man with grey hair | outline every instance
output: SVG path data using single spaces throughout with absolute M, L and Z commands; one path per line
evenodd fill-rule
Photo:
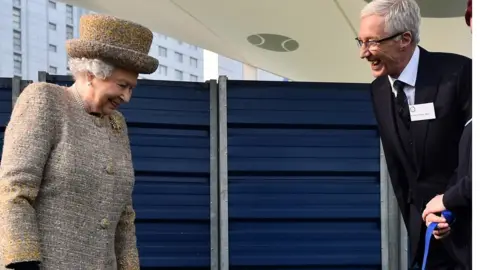
M 451 179 L 455 178 L 455 170 L 458 164 L 458 145 L 464 126 L 471 117 L 471 100 L 472 64 L 470 58 L 450 53 L 437 53 L 429 52 L 419 46 L 421 17 L 419 8 L 415 0 L 374 0 L 362 9 L 359 31 L 357 41 L 360 48 L 360 57 L 368 61 L 375 79 L 371 85 L 371 97 L 380 135 L 393 188 L 409 234 L 412 267 L 422 262 L 425 242 L 424 237 L 426 229 L 421 214 L 426 205 L 435 195 L 444 193 Z M 447 269 L 459 269 L 442 241 L 431 241 L 427 268 L 436 270 Z M 449 233 L 450 227 L 443 217 L 438 217 L 438 222 L 442 223 L 439 229 L 433 233 L 437 239 Z

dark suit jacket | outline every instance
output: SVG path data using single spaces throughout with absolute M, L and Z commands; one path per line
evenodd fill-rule
M 444 193 L 454 173 L 458 163 L 458 145 L 465 124 L 471 117 L 471 69 L 472 63 L 470 58 L 450 53 L 432 53 L 420 47 L 420 54 L 418 70 L 415 88 L 415 104 L 420 104 L 433 102 L 436 118 L 431 120 L 417 121 L 411 122 L 410 127 L 412 138 L 413 156 L 408 156 L 405 151 L 400 140 L 395 122 L 394 116 L 391 86 L 387 76 L 380 76 L 371 83 L 371 96 L 391 180 L 399 206 L 407 227 L 411 248 L 412 263 L 421 261 L 423 256 L 424 235 L 425 227 L 421 217 L 421 213 L 425 206 L 435 195 Z M 429 261 L 436 261 L 434 250 L 430 250 Z
M 456 221 L 452 226 L 451 234 L 444 241 L 450 245 L 455 258 L 463 267 L 463 269 L 472 269 L 472 122 L 465 128 L 459 144 L 459 163 L 457 171 L 457 178 L 444 194 L 443 201 L 445 207 L 454 213 L 456 217 Z
M 445 207 L 450 210 L 457 211 L 467 209 L 471 210 L 472 204 L 472 129 L 472 123 L 470 123 L 465 128 L 460 141 L 459 148 L 459 163 L 457 171 L 457 178 L 444 194 L 443 201 Z

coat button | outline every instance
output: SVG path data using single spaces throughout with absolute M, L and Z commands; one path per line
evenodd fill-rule
M 94 122 L 97 127 L 101 127 L 103 126 L 102 119 L 98 117 L 96 117 L 95 119 L 94 117 Z
M 114 171 L 113 170 L 113 165 L 110 163 L 108 163 L 105 169 L 107 173 L 107 174 L 112 175 L 113 175 Z
M 107 229 L 109 227 L 110 223 L 108 219 L 106 218 L 105 218 L 101 220 L 100 225 L 102 229 Z

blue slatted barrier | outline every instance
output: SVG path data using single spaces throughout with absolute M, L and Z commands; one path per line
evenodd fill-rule
M 127 121 L 136 177 L 133 200 L 137 216 L 136 225 L 139 251 L 142 269 L 172 269 L 181 268 L 210 269 L 210 232 L 209 155 L 210 146 L 209 137 L 209 89 L 202 83 L 175 82 L 140 80 L 133 94 L 131 102 L 120 108 Z M 47 76 L 47 80 L 62 85 L 71 85 L 71 78 L 63 76 Z
M 12 109 L 12 78 L 0 78 L 0 163 L 1 161 L 1 157 L 3 149 L 3 144 L 4 132 L 10 118 L 11 113 Z
M 379 156 L 380 147 L 367 86 L 354 84 L 295 83 L 229 81 L 227 85 L 228 101 L 229 205 L 229 236 L 231 269 L 334 269 L 338 270 L 357 269 L 372 270 L 381 268 Z

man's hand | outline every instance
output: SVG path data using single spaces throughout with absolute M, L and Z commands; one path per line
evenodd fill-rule
M 430 214 L 439 213 L 446 210 L 444 205 L 443 202 L 443 194 L 435 196 L 433 199 L 430 200 L 430 201 L 426 206 L 425 210 L 423 211 L 422 216 L 423 220 L 426 221 L 426 217 Z
M 437 239 L 442 239 L 448 236 L 450 233 L 451 228 L 444 217 L 440 217 L 432 213 L 433 214 L 428 214 L 426 217 L 426 226 L 428 227 L 432 222 L 436 222 L 438 223 L 437 227 L 438 228 L 433 231 L 433 236 Z

